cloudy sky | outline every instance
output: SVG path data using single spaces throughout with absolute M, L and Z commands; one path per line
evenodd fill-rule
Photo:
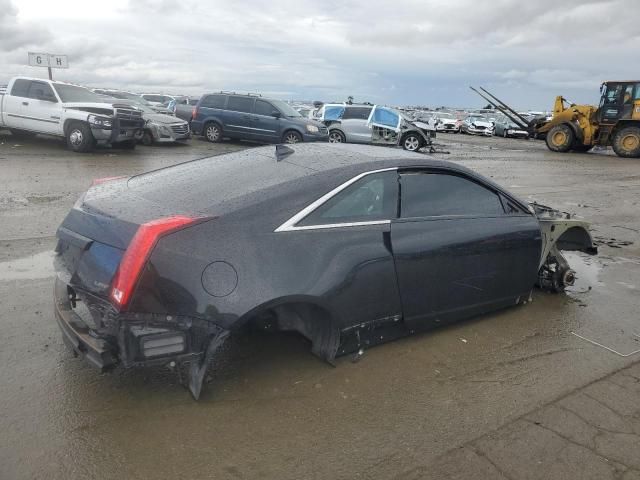
M 577 102 L 597 102 L 601 80 L 638 78 L 637 53 L 640 49 L 640 1 L 634 0 L 293 0 L 118 0 L 77 2 L 65 0 L 0 0 L 0 84 L 17 74 L 46 75 L 46 70 L 26 66 L 28 51 L 68 54 L 70 69 L 54 71 L 55 78 L 91 86 L 111 86 L 137 91 L 159 91 L 196 94 L 215 89 L 257 92 L 284 99 L 341 100 L 352 94 L 357 100 L 400 105 L 415 104 L 482 107 L 485 103 L 467 87 L 481 84 L 517 108 L 549 109 L 557 93 Z

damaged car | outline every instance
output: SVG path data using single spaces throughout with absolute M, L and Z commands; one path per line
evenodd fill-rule
M 188 162 L 131 177 L 97 181 L 78 200 L 57 230 L 54 313 L 66 344 L 99 369 L 176 365 L 184 367 L 187 386 L 195 398 L 199 398 L 206 370 L 229 335 L 240 335 L 250 328 L 272 331 L 294 331 L 308 339 L 312 353 L 331 363 L 337 357 L 420 331 L 494 310 L 528 303 L 535 284 L 559 292 L 574 279 L 562 250 L 594 251 L 587 223 L 540 205 L 529 205 L 489 179 L 459 165 L 408 152 L 358 145 L 303 145 L 264 147 Z
M 482 116 L 476 115 L 470 115 L 461 123 L 460 132 L 472 135 L 476 135 L 493 136 L 494 132 L 494 124 L 486 118 Z
M 320 110 L 318 117 L 329 129 L 329 143 L 357 143 L 399 146 L 406 150 L 417 151 L 426 146 L 430 146 L 435 135 L 435 126 L 421 121 L 410 119 L 396 109 L 377 105 L 324 104 Z

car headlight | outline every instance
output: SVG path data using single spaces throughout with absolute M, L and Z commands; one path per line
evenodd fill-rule
M 317 126 L 313 125 L 306 125 L 306 128 L 307 132 L 312 133 L 317 133 L 319 132 L 319 128 Z
M 110 118 L 106 117 L 102 117 L 94 115 L 89 115 L 87 119 L 89 124 L 92 126 L 102 128 L 111 128 L 112 126 L 112 121 Z

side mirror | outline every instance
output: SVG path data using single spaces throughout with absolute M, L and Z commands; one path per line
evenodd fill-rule
M 276 118 L 280 118 L 281 116 L 281 112 L 276 110 L 274 110 L 273 112 L 272 110 L 271 116 Z

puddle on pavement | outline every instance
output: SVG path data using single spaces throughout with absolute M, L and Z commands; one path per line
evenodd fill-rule
M 54 251 L 46 251 L 36 254 L 4 262 L 0 262 L 0 281 L 5 281 L 48 278 L 54 275 L 53 262 Z
M 623 258 L 591 256 L 577 252 L 562 252 L 576 274 L 575 285 L 566 289 L 567 295 L 576 301 L 580 307 L 585 307 L 582 312 L 578 326 L 571 333 L 595 348 L 601 348 L 621 356 L 640 355 L 640 324 L 637 320 L 635 301 L 637 286 L 634 281 L 637 277 L 634 266 L 639 264 L 635 261 Z
M 600 276 L 603 266 L 599 259 L 596 257 L 578 252 L 562 252 L 572 269 L 576 272 L 575 277 L 575 282 L 573 286 L 567 288 L 566 291 L 569 295 L 576 294 L 585 293 L 598 286 L 605 285 L 600 279 Z

